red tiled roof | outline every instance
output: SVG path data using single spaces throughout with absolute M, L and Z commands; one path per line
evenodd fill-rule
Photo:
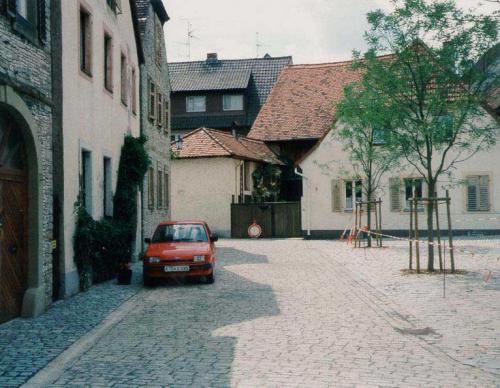
M 218 130 L 204 128 L 200 128 L 191 132 L 183 137 L 183 142 L 182 149 L 178 150 L 175 142 L 172 142 L 172 151 L 177 153 L 179 158 L 225 157 L 231 157 L 239 159 L 258 161 L 262 161 L 275 164 L 282 164 L 271 149 L 261 141 L 244 137 L 236 139 L 232 134 Z
M 331 127 L 335 117 L 335 104 L 342 100 L 345 86 L 352 82 L 360 81 L 361 77 L 360 72 L 351 69 L 352 61 L 312 65 L 290 65 L 283 70 L 266 103 L 260 112 L 247 137 L 267 141 L 273 141 L 303 139 L 320 139 Z

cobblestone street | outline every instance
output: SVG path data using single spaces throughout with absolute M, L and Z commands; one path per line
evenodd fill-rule
M 80 316 L 71 318 L 79 323 L 88 320 L 86 309 L 99 308 L 97 289 L 127 290 L 127 297 L 118 298 L 122 305 L 99 324 L 81 337 L 72 333 L 64 344 L 74 343 L 51 362 L 47 357 L 36 365 L 49 363 L 27 382 L 32 386 L 207 386 L 211 387 L 326 386 L 463 386 L 499 387 L 500 320 L 499 291 L 494 282 L 484 282 L 482 272 L 486 267 L 498 278 L 498 253 L 479 258 L 480 263 L 463 260 L 458 266 L 470 271 L 469 275 L 456 275 L 447 277 L 447 299 L 442 298 L 442 287 L 438 276 L 400 274 L 407 260 L 403 246 L 395 243 L 389 248 L 371 250 L 366 256 L 363 249 L 354 250 L 340 242 L 289 240 L 263 240 L 259 241 L 225 240 L 218 244 L 217 280 L 214 285 L 188 284 L 168 284 L 149 289 L 127 288 L 109 284 L 95 287 L 89 292 L 58 304 L 42 317 L 34 320 L 15 320 L 1 326 L 0 386 L 17 385 L 23 377 L 27 380 L 35 371 L 25 366 L 13 367 L 9 362 L 29 353 L 30 329 L 49 317 L 58 316 L 78 298 L 82 298 Z M 96 307 L 82 303 L 91 297 Z M 116 299 L 109 290 L 102 298 Z M 42 342 L 33 346 L 47 346 L 48 335 Z M 68 319 L 61 328 L 74 324 Z

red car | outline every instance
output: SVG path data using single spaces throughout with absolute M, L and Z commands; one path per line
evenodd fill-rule
M 218 236 L 210 232 L 208 225 L 202 221 L 164 222 L 158 226 L 152 238 L 144 239 L 148 246 L 143 258 L 143 273 L 144 285 L 149 286 L 157 279 L 181 276 L 196 277 L 204 280 L 209 284 L 214 283 L 215 246 Z

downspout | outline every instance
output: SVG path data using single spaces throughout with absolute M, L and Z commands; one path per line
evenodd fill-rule
M 244 162 L 242 159 L 236 166 L 235 169 L 235 197 L 236 203 L 240 203 L 239 198 L 242 193 L 238 194 L 239 188 L 241 186 L 238 179 L 240 169 Z M 241 175 L 239 178 L 240 179 L 242 179 Z
M 307 236 L 309 236 L 310 238 L 311 232 L 311 183 L 310 178 L 299 172 L 297 168 L 294 169 L 295 174 L 300 176 L 304 179 L 306 180 L 307 186 L 307 209 L 306 207 L 307 215 Z

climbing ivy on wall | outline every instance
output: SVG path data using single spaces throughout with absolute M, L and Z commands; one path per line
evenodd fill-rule
M 280 181 L 281 171 L 279 167 L 272 164 L 266 163 L 258 166 L 252 174 L 252 177 L 254 186 L 253 197 L 257 202 L 274 201 L 278 200 L 280 189 Z
M 137 195 L 142 186 L 143 179 L 150 165 L 150 160 L 145 148 L 146 138 L 142 136 L 138 138 L 128 135 L 125 139 L 121 151 L 117 184 L 113 201 L 113 217 L 105 217 L 98 221 L 93 220 L 84 207 L 80 199 L 75 203 L 76 227 L 74 235 L 74 258 L 80 277 L 80 288 L 84 290 L 88 289 L 92 283 L 98 283 L 112 278 L 123 263 L 132 262 L 132 251 L 136 233 L 138 203 L 137 202 Z

